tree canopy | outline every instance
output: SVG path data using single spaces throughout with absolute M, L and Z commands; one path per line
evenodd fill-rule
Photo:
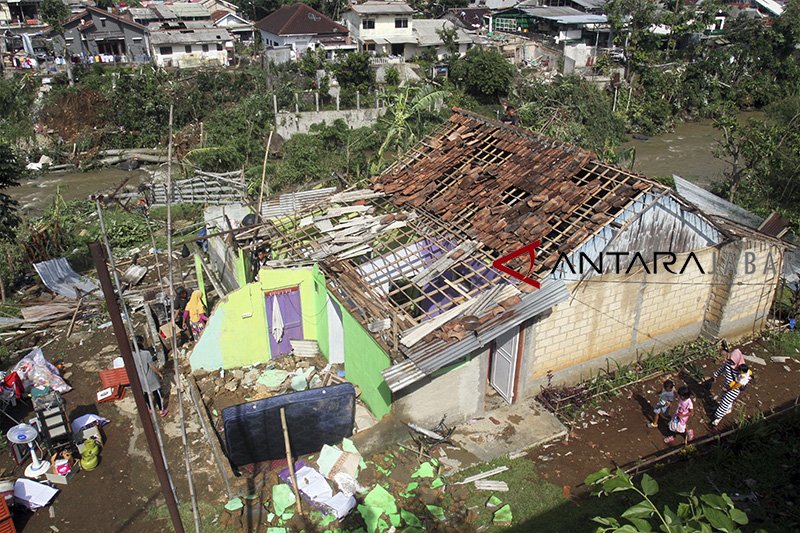
M 508 93 L 514 74 L 514 67 L 498 51 L 473 47 L 468 50 L 465 56 L 453 62 L 451 74 L 451 78 L 458 85 L 462 86 L 470 94 L 481 101 L 488 102 L 494 101 Z

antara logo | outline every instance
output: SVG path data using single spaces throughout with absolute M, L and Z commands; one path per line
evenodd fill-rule
M 493 267 L 515 278 L 536 288 L 540 288 L 540 283 L 528 276 L 533 273 L 533 269 L 536 255 L 535 249 L 539 247 L 540 241 L 536 241 L 517 250 L 507 255 L 501 257 L 492 262 Z M 528 254 L 530 261 L 527 274 L 523 275 L 508 267 L 505 264 L 525 254 Z

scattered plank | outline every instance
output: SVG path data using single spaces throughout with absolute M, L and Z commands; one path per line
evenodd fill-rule
M 474 482 L 475 489 L 480 490 L 486 490 L 498 492 L 508 492 L 509 488 L 506 482 L 502 481 L 484 480 L 478 480 Z
M 482 473 L 471 476 L 461 481 L 454 484 L 458 485 L 466 484 L 470 483 L 487 478 L 508 470 L 508 466 L 501 466 Z
M 313 340 L 290 340 L 290 342 L 292 349 L 294 355 L 300 357 L 315 357 L 319 355 L 319 347 L 317 341 Z
M 749 355 L 745 355 L 744 358 L 746 361 L 764 366 L 766 366 L 766 362 L 763 358 L 756 356 Z

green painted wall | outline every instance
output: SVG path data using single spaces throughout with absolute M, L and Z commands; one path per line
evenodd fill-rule
M 381 371 L 389 367 L 392 363 L 383 350 L 366 330 L 348 313 L 346 308 L 342 306 L 342 315 L 344 335 L 345 365 L 346 379 L 360 387 L 361 397 L 375 417 L 379 419 L 389 413 L 391 406 L 391 393 L 382 376 Z
M 215 306 L 203 335 L 190 356 L 192 369 L 237 368 L 268 360 L 270 356 L 264 293 L 272 290 L 298 286 L 300 291 L 304 338 L 317 340 L 321 351 L 327 360 L 330 352 L 328 333 L 327 290 L 323 273 L 316 266 L 302 269 L 262 269 L 259 275 L 260 280 L 230 293 Z M 391 394 L 381 374 L 392 362 L 377 342 L 341 305 L 342 313 L 346 379 L 361 388 L 361 398 L 379 420 L 391 410 Z
M 216 305 L 210 317 L 207 329 L 193 350 L 190 360 L 193 369 L 236 368 L 270 360 L 270 354 L 264 293 L 277 289 L 299 286 L 304 338 L 318 340 L 318 324 L 327 320 L 324 305 L 320 306 L 314 279 L 314 268 L 262 270 L 259 282 L 252 283 L 230 293 Z M 325 346 L 327 350 L 327 324 L 325 330 Z
M 236 274 L 236 279 L 240 288 L 245 286 L 248 282 L 247 275 L 248 270 L 250 267 L 250 263 L 246 260 L 244 251 L 240 248 L 238 251 L 238 254 L 234 266 Z

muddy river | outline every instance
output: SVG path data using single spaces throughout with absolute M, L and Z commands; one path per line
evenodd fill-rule
M 112 190 L 128 178 L 128 184 L 136 185 L 150 178 L 150 173 L 143 170 L 127 171 L 114 168 L 104 168 L 85 172 L 74 172 L 52 173 L 30 178 L 22 181 L 19 186 L 8 189 L 8 193 L 19 202 L 19 206 L 26 214 L 34 216 L 43 213 L 52 202 L 58 189 L 65 201 L 73 200 L 88 199 L 91 195 Z
M 726 164 L 721 160 L 714 157 L 713 150 L 719 134 L 714 128 L 711 119 L 678 124 L 673 132 L 668 133 L 645 140 L 634 139 L 624 144 L 621 148 L 635 147 L 636 151 L 634 170 L 647 176 L 670 176 L 675 174 L 705 186 L 722 177 Z M 744 112 L 739 115 L 740 122 L 763 116 L 761 112 Z

